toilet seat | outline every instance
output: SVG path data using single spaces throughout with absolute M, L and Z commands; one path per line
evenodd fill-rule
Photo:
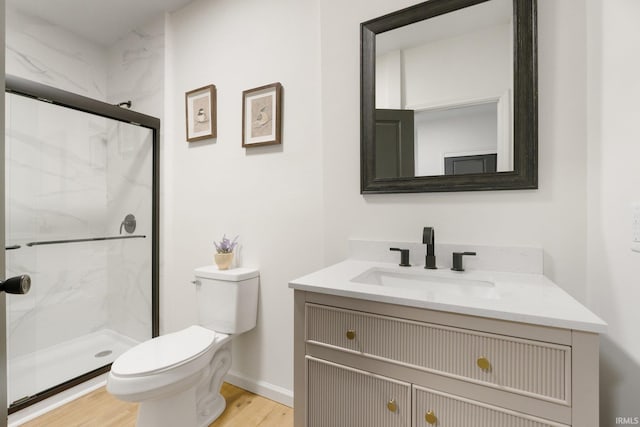
M 197 325 L 194 325 L 180 331 L 160 336 L 135 346 L 116 359 L 111 368 L 113 374 L 120 377 L 139 377 L 152 375 L 184 365 L 197 358 L 209 349 L 216 341 L 222 341 L 228 335 L 215 332 Z
M 118 357 L 112 365 L 107 382 L 107 390 L 124 401 L 138 402 L 146 400 L 163 398 L 183 391 L 194 385 L 201 377 L 202 371 L 211 361 L 211 357 L 223 347 L 230 344 L 231 336 L 213 331 L 197 325 L 194 325 L 180 331 L 155 338 L 137 345 Z

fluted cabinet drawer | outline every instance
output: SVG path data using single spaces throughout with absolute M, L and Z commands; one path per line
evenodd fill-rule
M 561 424 L 498 407 L 455 396 L 421 387 L 413 386 L 413 403 L 415 427 L 467 427 L 471 426 L 476 427 L 570 427 L 565 424 Z
M 409 427 L 411 422 L 411 388 L 410 384 L 313 358 L 306 356 L 308 381 L 307 400 L 307 427 Z
M 306 342 L 340 349 L 379 359 L 486 385 L 512 392 L 570 405 L 570 393 L 571 347 L 565 346 L 407 320 L 341 309 L 308 303 L 306 307 Z

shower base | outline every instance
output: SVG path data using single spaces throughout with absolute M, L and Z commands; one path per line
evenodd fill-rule
M 37 394 L 111 363 L 124 352 L 138 343 L 138 341 L 108 329 L 104 329 L 41 350 L 12 359 L 8 362 L 8 397 L 7 401 L 11 404 Z

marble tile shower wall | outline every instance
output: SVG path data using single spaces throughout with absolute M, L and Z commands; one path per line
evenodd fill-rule
M 151 178 L 152 156 L 151 135 L 138 128 L 121 124 L 109 129 L 109 140 L 117 139 L 119 144 L 109 144 L 108 153 L 110 168 L 108 184 L 108 225 L 109 229 L 118 228 L 125 214 L 132 213 L 139 219 L 136 234 L 145 234 L 148 239 L 119 242 L 120 247 L 110 252 L 108 258 L 109 267 L 107 306 L 109 325 L 112 329 L 137 340 L 147 340 L 151 331 L 151 290 L 148 285 L 151 281 L 151 259 L 148 255 L 151 249 Z M 142 27 L 130 32 L 108 49 L 107 102 L 115 103 L 131 100 L 133 110 L 163 119 L 164 113 L 164 67 L 165 49 L 164 16 L 160 16 Z
M 108 61 L 107 86 L 108 90 L 107 101 L 114 104 L 128 100 L 132 101 L 134 110 L 162 119 L 164 111 L 164 82 L 165 40 L 164 17 L 160 16 L 142 27 L 130 32 L 108 49 L 107 53 Z
M 10 94 L 7 98 L 6 147 L 7 176 L 6 180 L 7 208 L 6 215 L 7 245 L 20 244 L 20 249 L 7 252 L 7 276 L 30 273 L 33 283 L 32 292 L 23 296 L 9 296 L 8 301 L 8 342 L 10 358 L 27 353 L 100 329 L 106 320 L 105 298 L 107 265 L 104 246 L 87 243 L 60 245 L 26 246 L 31 242 L 87 237 L 104 233 L 106 211 L 106 119 Z
M 137 234 L 146 234 L 148 239 L 119 242 L 120 247 L 108 254 L 109 266 L 107 308 L 110 328 L 137 340 L 149 339 L 151 328 L 151 290 L 148 285 L 151 281 L 151 259 L 148 255 L 151 249 L 151 220 L 152 154 L 151 135 L 138 128 L 121 124 L 109 129 L 109 141 L 118 140 L 118 144 L 109 144 L 108 153 L 110 168 L 108 180 L 108 228 L 117 229 L 126 214 L 133 213 L 138 220 Z M 133 110 L 163 119 L 164 109 L 164 66 L 165 50 L 164 17 L 160 16 L 134 31 L 130 32 L 108 49 L 107 102 L 115 103 L 131 100 Z
M 23 244 L 21 250 L 7 252 L 8 274 L 32 273 L 33 290 L 29 298 L 10 299 L 8 313 L 9 357 L 16 357 L 92 331 L 109 328 L 138 340 L 150 336 L 151 312 L 150 266 L 151 226 L 151 145 L 149 131 L 127 125 L 92 121 L 88 125 L 92 133 L 90 138 L 79 138 L 83 143 L 76 147 L 75 142 L 55 143 L 52 129 L 32 135 L 17 130 L 6 137 L 21 141 L 15 152 L 7 151 L 7 169 L 13 170 L 7 180 L 8 211 L 7 216 L 7 243 Z M 6 69 L 8 73 L 86 96 L 114 103 L 132 99 L 136 111 L 162 118 L 164 99 L 164 18 L 160 17 L 141 29 L 133 31 L 109 48 L 92 44 L 59 27 L 13 10 L 7 10 Z M 108 242 L 103 244 L 85 243 L 25 248 L 24 242 L 49 238 L 54 235 L 64 238 L 117 234 L 125 213 L 134 213 L 138 219 L 136 234 L 145 234 L 150 238 Z M 35 128 L 26 108 L 14 103 L 14 108 L 9 114 L 29 129 Z M 46 204 L 56 198 L 64 204 L 66 213 Z M 87 192 L 73 187 L 73 182 L 87 184 Z M 51 124 L 61 119 L 51 116 Z
M 110 242 L 107 255 L 108 268 L 107 273 L 107 324 L 109 328 L 139 341 L 148 339 L 151 335 L 151 285 L 152 205 L 152 135 L 151 130 L 124 123 L 110 122 L 107 129 L 107 159 L 108 163 L 106 205 L 107 214 L 106 219 L 107 234 L 114 235 L 118 234 L 122 220 L 128 213 L 136 216 L 137 224 L 134 235 L 146 235 L 145 239 L 122 240 Z
M 85 96 L 100 100 L 106 100 L 108 62 L 103 48 L 81 38 L 61 27 L 35 17 L 30 16 L 8 7 L 6 13 L 6 73 L 24 78 Z

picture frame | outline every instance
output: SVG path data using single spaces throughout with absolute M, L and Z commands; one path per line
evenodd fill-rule
M 186 138 L 188 142 L 193 142 L 217 137 L 217 115 L 216 108 L 217 104 L 216 95 L 216 89 L 215 85 L 208 85 L 185 93 L 186 127 Z
M 242 106 L 242 146 L 246 148 L 251 147 L 282 144 L 282 85 L 278 82 L 243 91 Z

